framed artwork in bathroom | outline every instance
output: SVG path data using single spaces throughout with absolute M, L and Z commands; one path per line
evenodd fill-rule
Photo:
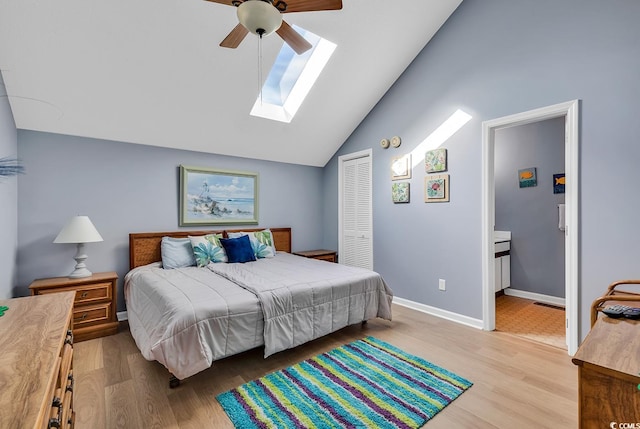
M 536 167 L 528 168 L 518 170 L 519 186 L 520 188 L 524 188 L 533 187 L 537 186 L 537 178 Z
M 559 174 L 554 174 L 553 177 L 553 193 L 556 194 L 564 194 L 565 192 L 565 176 L 564 172 Z

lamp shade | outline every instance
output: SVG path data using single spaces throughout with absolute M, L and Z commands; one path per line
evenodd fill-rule
M 69 220 L 69 221 L 63 228 L 55 239 L 53 243 L 78 243 L 101 242 L 103 239 L 91 221 L 88 216 L 75 216 Z
M 280 11 L 270 3 L 260 0 L 248 0 L 237 6 L 237 14 L 239 22 L 248 30 L 252 33 L 262 36 L 266 36 L 279 29 L 282 23 L 282 17 Z

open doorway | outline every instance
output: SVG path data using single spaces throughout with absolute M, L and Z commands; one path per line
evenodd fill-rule
M 494 330 L 496 321 L 495 304 L 495 283 L 496 279 L 494 230 L 495 226 L 495 181 L 494 164 L 496 131 L 498 130 L 554 118 L 564 118 L 565 134 L 565 164 L 564 168 L 566 181 L 565 188 L 565 229 L 564 233 L 565 245 L 565 277 L 564 282 L 566 311 L 565 315 L 566 341 L 568 353 L 572 355 L 577 351 L 578 341 L 578 203 L 579 176 L 578 171 L 578 149 L 579 139 L 578 132 L 579 102 L 576 100 L 483 122 L 483 174 L 482 193 L 483 209 L 482 214 L 483 228 L 482 232 L 483 252 L 483 329 Z
M 565 117 L 558 117 L 521 125 L 495 129 L 494 145 L 495 223 L 495 240 L 496 330 L 557 347 L 566 349 L 565 316 L 565 239 L 560 220 L 565 201 L 564 185 L 565 151 Z

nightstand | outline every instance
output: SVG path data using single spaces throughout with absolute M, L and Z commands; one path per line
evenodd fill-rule
M 336 251 L 327 250 L 323 249 L 313 250 L 305 251 L 293 252 L 293 254 L 300 256 L 337 263 L 338 262 L 337 255 Z
M 115 334 L 118 329 L 118 323 L 116 318 L 117 296 L 117 283 L 118 275 L 114 272 L 106 272 L 102 273 L 95 273 L 91 276 L 82 278 L 74 278 L 62 277 L 38 279 L 30 284 L 31 295 L 41 295 L 66 291 L 74 291 L 75 295 L 73 311 L 73 330 L 75 342 Z

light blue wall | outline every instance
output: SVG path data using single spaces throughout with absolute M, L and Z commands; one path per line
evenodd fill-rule
M 640 2 L 633 0 L 561 0 L 465 0 L 329 163 L 325 172 L 325 214 L 326 247 L 337 247 L 337 156 L 373 147 L 374 165 L 374 264 L 399 296 L 475 318 L 482 318 L 481 243 L 481 125 L 483 121 L 575 99 L 581 99 L 580 180 L 580 332 L 583 337 L 589 329 L 589 305 L 613 280 L 640 277 L 640 258 L 638 217 L 640 198 L 637 190 L 640 128 L 640 86 L 637 75 L 640 68 Z M 410 204 L 393 206 L 390 202 L 389 164 L 391 156 L 410 151 L 459 107 L 474 118 L 443 145 L 449 149 L 451 184 L 451 203 L 437 205 L 421 203 L 424 173 L 421 167 L 414 168 Z M 382 150 L 378 144 L 382 137 L 402 136 L 402 148 Z M 437 278 L 447 279 L 447 292 L 438 292 Z
M 51 243 L 69 218 L 77 214 L 89 215 L 105 242 L 87 244 L 88 267 L 92 272 L 117 271 L 120 276 L 119 310 L 123 310 L 122 279 L 129 269 L 128 236 L 129 232 L 172 231 L 178 229 L 178 210 L 179 164 L 255 172 L 259 173 L 259 215 L 260 227 L 293 227 L 292 244 L 294 250 L 316 249 L 322 244 L 321 213 L 322 168 L 318 168 L 169 149 L 29 131 L 18 131 L 19 154 L 29 172 L 19 180 L 18 225 L 18 282 L 20 294 L 27 294 L 27 286 L 36 278 L 68 275 L 74 267 L 75 245 Z
M 564 152 L 565 118 L 556 118 L 520 126 L 500 129 L 495 132 L 495 230 L 511 231 L 512 235 L 510 256 L 511 280 L 511 289 L 533 292 L 555 297 L 565 298 L 565 255 L 564 232 L 558 228 L 558 211 L 557 206 L 565 201 L 564 194 L 553 194 L 553 174 L 564 173 L 565 159 Z M 519 188 L 518 169 L 536 167 L 538 184 L 534 187 Z
M 13 286 L 15 282 L 16 274 L 17 224 L 17 177 L 0 178 L 0 300 L 13 297 Z M 3 79 L 0 73 L 0 158 L 17 156 L 17 133 L 13 117 L 6 93 Z

